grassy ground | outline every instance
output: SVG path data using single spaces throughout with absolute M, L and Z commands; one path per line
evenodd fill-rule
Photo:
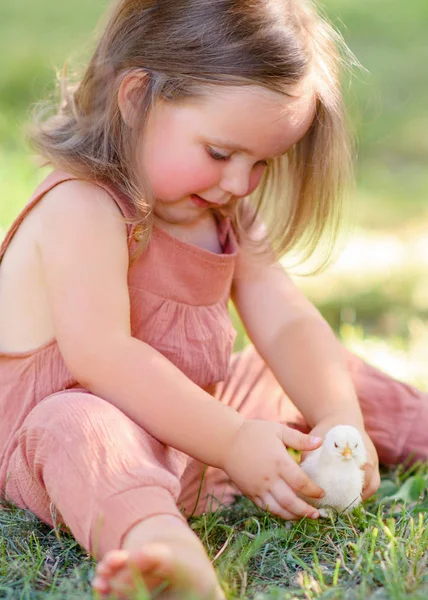
M 358 187 L 352 199 L 354 228 L 349 244 L 334 267 L 321 276 L 296 280 L 319 307 L 346 344 L 386 370 L 427 390 L 428 334 L 426 324 L 428 316 L 427 256 L 428 124 L 426 113 L 428 80 L 420 70 L 428 61 L 426 38 L 428 6 L 426 0 L 386 3 L 382 0 L 324 0 L 325 11 L 338 26 L 365 69 L 355 69 L 348 95 L 352 109 L 352 120 L 359 139 Z M 406 469 L 404 465 L 383 474 L 382 490 L 351 518 L 341 516 L 321 524 L 303 521 L 295 525 L 286 524 L 258 511 L 249 501 L 241 500 L 234 507 L 192 520 L 192 526 L 203 539 L 223 581 L 229 598 L 253 598 L 258 600 L 325 599 L 421 600 L 428 597 L 427 550 L 428 464 Z M 16 0 L 0 3 L 0 237 L 41 178 L 24 143 L 24 125 L 35 102 L 53 90 L 54 68 L 60 68 L 68 57 L 77 66 L 94 45 L 90 34 L 108 0 L 74 0 L 68 3 L 55 0 Z M 46 598 L 70 600 L 89 597 L 93 563 L 68 535 L 50 530 L 27 512 L 7 507 L 0 514 L 0 598 L 17 600 Z M 240 331 L 239 344 L 245 343 L 245 335 Z
M 403 467 L 384 474 L 380 490 L 373 500 L 358 508 L 352 517 L 337 515 L 322 522 L 303 520 L 296 524 L 286 523 L 258 510 L 249 500 L 242 498 L 231 507 L 191 519 L 191 525 L 203 541 L 213 561 L 228 598 L 252 598 L 256 600 L 295 600 L 299 599 L 346 600 L 425 600 L 428 594 L 428 535 L 427 522 L 428 498 L 427 494 L 428 466 L 415 466 L 406 471 Z M 51 530 L 39 522 L 31 513 L 10 508 L 0 512 L 1 547 L 0 568 L 0 598 L 9 599 L 89 600 L 94 563 L 76 544 L 70 535 Z M 138 600 L 149 598 L 142 588 Z

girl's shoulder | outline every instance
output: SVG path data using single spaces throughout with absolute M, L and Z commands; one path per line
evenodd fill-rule
M 9 246 L 25 233 L 26 239 L 30 238 L 34 241 L 40 240 L 53 228 L 59 230 L 74 222 L 77 226 L 91 225 L 95 228 L 106 219 L 115 221 L 123 233 L 123 216 L 128 216 L 121 203 L 113 192 L 106 186 L 101 186 L 88 180 L 78 179 L 72 175 L 59 171 L 54 171 L 44 179 L 36 189 L 28 202 L 17 216 L 7 231 L 2 242 L 0 252 L 0 262 Z
M 36 243 L 40 249 L 51 252 L 55 251 L 55 246 L 61 247 L 62 240 L 67 240 L 70 251 L 73 243 L 79 245 L 81 240 L 92 240 L 94 250 L 107 244 L 111 247 L 125 248 L 127 238 L 127 228 L 120 205 L 107 189 L 87 180 L 69 179 L 48 190 L 33 209 L 34 215 L 32 215 Z
M 58 227 L 63 221 L 75 222 L 83 227 L 86 223 L 96 225 L 98 221 L 102 221 L 106 219 L 112 219 L 123 223 L 123 219 L 119 218 L 123 215 L 123 210 L 112 193 L 108 189 L 90 181 L 73 178 L 62 181 L 46 191 L 39 200 L 33 211 L 37 212 L 41 227 L 46 220 L 58 221 Z

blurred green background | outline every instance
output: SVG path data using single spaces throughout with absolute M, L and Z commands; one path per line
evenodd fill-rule
M 321 276 L 296 280 L 319 307 L 346 344 L 392 373 L 428 389 L 428 377 L 425 373 L 428 356 L 428 337 L 426 326 L 428 315 L 428 67 L 428 0 L 405 2 L 385 0 L 326 0 L 322 5 L 324 12 L 341 32 L 362 66 L 354 69 L 347 95 L 358 143 L 357 185 L 351 201 L 351 228 L 347 228 L 337 263 Z M 25 142 L 25 127 L 35 103 L 55 90 L 55 69 L 61 69 L 68 58 L 73 69 L 82 65 L 95 43 L 94 31 L 109 0 L 75 0 L 68 2 L 53 0 L 0 0 L 0 237 L 43 176 L 37 169 Z

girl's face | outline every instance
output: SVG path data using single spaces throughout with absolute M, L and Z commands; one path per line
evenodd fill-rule
M 152 110 L 142 136 L 138 152 L 138 160 L 156 198 L 154 212 L 159 219 L 176 224 L 191 224 L 206 216 L 209 210 L 250 194 L 258 186 L 269 159 L 287 152 L 307 131 L 314 117 L 315 99 L 312 87 L 308 80 L 295 87 L 295 97 L 291 98 L 258 86 L 233 87 L 219 86 L 207 97 L 180 102 L 158 102 Z

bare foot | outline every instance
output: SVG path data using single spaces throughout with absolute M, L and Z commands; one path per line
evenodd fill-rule
M 116 594 L 119 599 L 132 599 L 139 589 L 147 588 L 150 592 L 157 590 L 156 599 L 183 599 L 191 596 L 206 600 L 224 600 L 225 597 L 220 587 L 213 567 L 200 540 L 185 522 L 172 515 L 160 515 L 148 519 L 136 525 L 125 537 L 122 550 L 109 551 L 98 564 L 92 587 L 102 595 Z

